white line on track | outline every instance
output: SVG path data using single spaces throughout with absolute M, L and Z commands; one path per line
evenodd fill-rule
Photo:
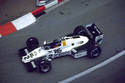
M 60 83 L 68 83 L 74 80 L 86 75 L 104 66 L 108 64 L 109 63 L 110 63 L 124 55 L 125 55 L 125 50 L 121 51 L 121 52 L 106 60 L 88 69 L 75 75 L 64 80 L 57 82 Z

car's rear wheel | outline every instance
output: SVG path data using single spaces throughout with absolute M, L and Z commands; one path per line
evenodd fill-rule
M 85 30 L 85 27 L 81 25 L 79 26 L 78 26 L 74 29 L 73 33 L 75 34 L 79 34 L 81 31 Z
M 74 30 L 73 32 L 76 36 L 77 35 L 89 36 L 84 26 L 80 25 L 81 26 L 77 26 Z
M 89 50 L 88 51 L 88 55 L 86 55 L 90 58 L 95 58 L 100 56 L 101 52 L 101 48 L 98 46 L 96 46 L 94 47 Z
M 39 47 L 39 43 L 37 38 L 33 37 L 32 37 L 28 38 L 28 40 L 26 42 L 26 46 L 27 44 L 28 51 L 30 51 L 34 50 L 34 49 Z

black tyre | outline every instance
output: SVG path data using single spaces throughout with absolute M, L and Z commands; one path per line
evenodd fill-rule
M 26 67 L 26 68 L 28 72 L 32 72 L 36 69 L 34 68 L 33 68 L 31 63 L 27 63 L 23 65 Z
M 66 36 L 68 37 L 76 35 L 73 33 L 68 34 Z
M 33 37 L 30 37 L 26 42 L 26 43 L 28 50 L 29 51 L 35 50 L 34 49 L 39 47 L 39 43 L 37 38 Z
M 40 72 L 45 73 L 49 72 L 51 69 L 51 62 L 43 62 L 45 63 L 40 63 L 39 68 Z
M 89 37 L 89 35 L 84 26 L 80 25 L 81 26 L 77 26 L 74 30 L 73 34 L 76 35 L 80 35 Z
M 21 57 L 26 55 L 25 50 L 26 49 L 28 48 L 25 47 L 21 49 L 19 49 L 19 56 Z
M 88 50 L 88 55 L 86 55 L 90 58 L 95 58 L 99 56 L 100 56 L 101 52 L 101 48 L 98 46 L 93 47 L 92 49 Z
M 81 25 L 79 26 L 78 26 L 74 29 L 73 33 L 77 35 L 78 35 L 82 32 L 80 31 L 85 31 L 85 27 Z

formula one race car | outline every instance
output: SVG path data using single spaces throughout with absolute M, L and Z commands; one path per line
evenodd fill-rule
M 37 69 L 42 72 L 45 73 L 50 71 L 51 69 L 51 61 L 56 58 L 58 57 L 67 56 L 71 56 L 76 59 L 81 57 L 86 56 L 90 58 L 94 58 L 98 57 L 101 53 L 101 50 L 100 45 L 102 42 L 103 38 L 103 34 L 98 28 L 95 24 L 90 24 L 85 27 L 80 25 L 74 29 L 73 33 L 67 35 L 61 38 L 53 40 L 52 42 L 48 42 L 44 41 L 44 45 L 43 46 L 39 46 L 39 42 L 38 42 L 37 38 L 33 37 L 29 38 L 26 42 L 26 47 L 19 50 L 19 53 L 21 57 L 23 63 L 27 66 L 29 71 L 33 71 L 33 70 Z

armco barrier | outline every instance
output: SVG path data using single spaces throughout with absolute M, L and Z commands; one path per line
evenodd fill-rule
M 0 37 L 1 37 L 5 36 L 14 32 L 22 29 L 25 28 L 35 22 L 36 22 L 37 17 L 41 15 L 40 14 L 44 12 L 44 10 L 45 10 L 57 4 L 58 4 L 64 0 L 55 0 L 49 3 L 44 6 L 42 6 L 31 12 L 19 18 L 18 18 L 15 20 L 2 25 L 0 25 Z

